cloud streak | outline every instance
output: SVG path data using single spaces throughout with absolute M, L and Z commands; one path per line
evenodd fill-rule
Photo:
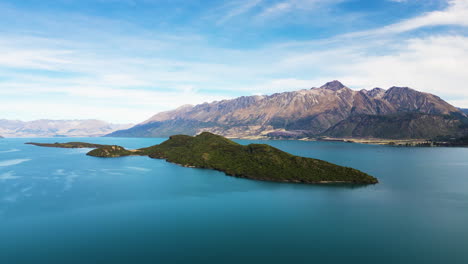
M 232 3 L 230 3 L 224 7 L 230 10 L 222 17 L 217 21 L 217 24 L 223 24 L 228 21 L 234 18 L 249 12 L 250 11 L 256 7 L 257 7 L 264 1 L 262 0 L 244 0 L 240 1 L 236 1 Z
M 350 37 L 371 36 L 377 36 L 391 34 L 397 34 L 406 32 L 426 27 L 437 26 L 446 26 L 451 25 L 467 27 L 468 25 L 468 0 L 451 0 L 448 7 L 445 10 L 428 12 L 422 15 L 412 18 L 380 28 L 372 30 L 351 33 L 344 36 Z

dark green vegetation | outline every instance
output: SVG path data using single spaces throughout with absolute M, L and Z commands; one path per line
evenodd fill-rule
M 120 157 L 133 155 L 148 156 L 152 158 L 161 159 L 187 167 L 192 167 L 212 169 L 224 172 L 228 175 L 258 180 L 282 182 L 309 183 L 338 183 L 371 184 L 378 183 L 377 179 L 363 172 L 352 168 L 340 166 L 321 160 L 296 156 L 290 154 L 266 144 L 250 144 L 246 146 L 236 143 L 224 137 L 207 132 L 204 132 L 194 137 L 185 135 L 178 135 L 172 136 L 161 144 L 134 150 L 127 150 L 121 146 L 111 145 L 102 145 L 77 142 L 48 144 L 44 143 L 26 143 L 39 146 L 48 147 L 70 148 L 89 147 L 97 147 L 86 155 L 97 157 Z
M 442 146 L 468 146 L 468 135 L 467 135 L 457 138 L 440 137 L 434 139 L 435 143 Z
M 161 144 L 132 151 L 128 151 L 121 147 L 117 148 L 108 146 L 91 151 L 87 155 L 102 157 L 113 157 L 133 155 L 146 155 L 152 158 L 163 159 L 183 166 L 212 169 L 224 172 L 228 175 L 259 180 L 283 182 L 314 183 L 348 183 L 371 184 L 378 183 L 377 179 L 356 169 L 340 166 L 320 160 L 295 156 L 265 144 L 259 144 L 241 145 L 223 137 L 205 132 L 197 136 L 176 135 Z
M 107 146 L 107 145 L 98 144 L 79 142 L 57 143 L 40 143 L 28 142 L 27 144 L 44 147 L 66 148 L 99 148 Z
M 387 145 L 395 146 L 416 147 L 467 147 L 468 145 L 468 136 L 464 136 L 456 138 L 447 136 L 440 136 L 422 143 L 414 143 L 398 144 L 391 142 Z
M 88 155 L 98 157 L 117 157 L 133 155 L 138 155 L 141 153 L 138 151 L 132 152 L 120 146 L 114 145 L 105 145 L 103 146 L 98 148 L 91 151 L 86 154 Z
M 228 175 L 253 179 L 286 182 L 320 183 L 329 182 L 368 183 L 377 183 L 377 179 L 355 169 L 339 166 L 320 160 L 295 156 L 265 144 L 252 144 L 244 146 L 220 136 L 205 132 L 195 137 L 182 135 L 174 136 L 159 145 L 141 150 L 146 154 L 153 158 L 165 159 L 170 162 L 188 166 L 213 169 L 225 172 Z

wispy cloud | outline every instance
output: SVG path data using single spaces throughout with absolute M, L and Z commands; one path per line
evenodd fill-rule
M 433 26 L 444 26 L 451 25 L 468 27 L 468 0 L 451 0 L 448 7 L 444 10 L 428 12 L 422 15 L 376 29 L 351 33 L 346 35 L 348 37 L 371 36 L 390 34 L 396 34 L 414 30 L 421 28 Z
M 291 1 L 283 1 L 285 2 L 280 2 L 273 5 L 263 10 L 263 12 L 258 15 L 258 17 L 263 18 L 274 16 L 290 11 L 293 7 L 293 5 Z
M 308 16 L 312 16 L 322 11 L 324 7 L 328 7 L 344 1 L 345 0 L 283 0 L 278 2 L 274 2 L 269 5 L 264 6 L 263 10 L 257 15 L 257 19 L 266 20 L 270 19 L 290 13 L 294 12 L 297 13 L 299 12 L 304 14 L 304 13 Z
M 221 9 L 226 9 L 228 10 L 226 14 L 221 17 L 217 22 L 217 24 L 222 24 L 236 17 L 246 13 L 250 11 L 261 4 L 264 0 L 242 0 L 240 1 L 230 2 Z

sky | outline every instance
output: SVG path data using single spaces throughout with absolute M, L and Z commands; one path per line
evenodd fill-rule
M 0 0 L 0 119 L 17 119 L 26 121 L 38 119 L 99 119 L 116 123 L 138 123 L 161 111 L 170 110 L 185 104 L 194 104 L 251 95 L 273 93 L 318 87 L 331 80 L 339 80 L 352 89 L 388 88 L 394 86 L 403 86 L 435 94 L 455 106 L 468 108 L 468 0 L 54 0 Z

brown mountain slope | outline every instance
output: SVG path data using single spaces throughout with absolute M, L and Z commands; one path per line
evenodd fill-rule
M 264 135 L 276 131 L 305 131 L 307 135 L 318 135 L 342 121 L 356 115 L 386 115 L 404 112 L 416 112 L 428 114 L 447 115 L 457 114 L 464 115 L 461 111 L 434 95 L 420 92 L 404 87 L 393 87 L 387 90 L 376 88 L 369 91 L 365 90 L 357 91 L 350 89 L 338 81 L 332 81 L 318 88 L 273 94 L 266 96 L 245 96 L 230 100 L 224 100 L 192 106 L 184 106 L 171 111 L 159 113 L 149 119 L 130 129 L 114 132 L 109 136 L 166 136 L 177 133 L 182 133 L 192 135 L 204 131 L 208 131 L 230 137 L 246 137 Z

